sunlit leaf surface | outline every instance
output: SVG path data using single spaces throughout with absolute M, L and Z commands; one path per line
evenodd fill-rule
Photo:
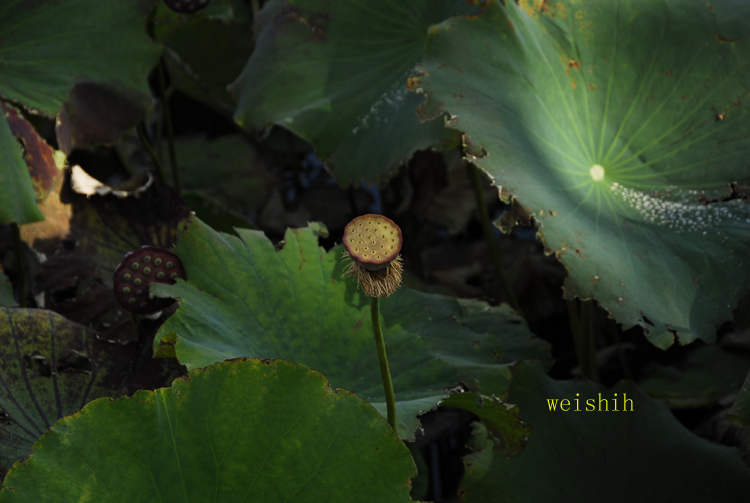
M 423 78 L 412 81 L 412 87 L 428 93 L 430 110 L 445 110 L 454 116 L 448 124 L 469 134 L 477 149 L 488 154 L 475 162 L 490 173 L 506 193 L 513 194 L 537 219 L 548 251 L 556 253 L 568 269 L 566 296 L 594 297 L 626 327 L 641 324 L 654 344 L 666 348 L 677 338 L 684 344 L 696 338 L 712 341 L 718 328 L 731 317 L 738 300 L 750 291 L 748 244 L 750 237 L 750 205 L 748 201 L 750 134 L 747 93 L 750 86 L 750 6 L 731 0 L 708 3 L 676 1 L 567 2 L 492 3 L 481 17 L 448 20 L 430 32 Z

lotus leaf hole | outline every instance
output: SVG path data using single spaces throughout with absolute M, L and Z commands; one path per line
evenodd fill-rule
M 160 258 L 156 258 L 154 261 L 154 265 L 156 266 L 160 266 L 162 263 L 162 259 Z
M 145 263 L 149 263 L 151 260 L 151 256 L 148 255 L 144 257 L 143 260 Z
M 132 276 L 128 273 L 125 273 L 123 276 L 123 280 L 125 281 L 129 281 L 130 280 Z
M 171 279 L 176 279 L 177 277 L 177 273 L 171 273 L 170 276 Z
M 166 268 L 168 268 L 168 269 L 173 267 L 173 265 L 174 265 L 172 261 L 167 261 L 166 264 Z
M 123 287 L 122 290 L 123 294 L 129 294 L 131 291 L 132 290 L 128 287 Z
M 139 263 L 137 262 L 133 262 L 135 263 L 131 264 L 131 268 L 134 270 L 138 270 L 140 267 Z
M 163 271 L 159 271 L 161 272 L 158 272 L 156 276 L 157 276 L 158 279 L 163 279 L 165 277 L 165 273 Z
M 137 278 L 133 280 L 133 284 L 136 286 L 139 286 L 142 282 L 143 281 L 139 278 Z
M 135 295 L 141 295 L 143 294 L 143 290 L 142 289 L 138 289 L 135 293 L 137 294 Z
M 136 299 L 131 297 L 128 301 L 128 304 L 132 304 L 131 305 L 136 303 Z
M 589 171 L 591 178 L 595 181 L 600 181 L 604 178 L 605 172 L 604 168 L 600 165 L 596 164 L 591 167 Z
M 143 271 L 143 273 L 147 275 L 151 273 L 151 269 L 149 267 L 145 267 Z

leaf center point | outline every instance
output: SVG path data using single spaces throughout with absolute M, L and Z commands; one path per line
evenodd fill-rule
M 603 180 L 605 174 L 605 170 L 600 164 L 595 164 L 590 168 L 589 172 L 592 179 L 597 182 Z

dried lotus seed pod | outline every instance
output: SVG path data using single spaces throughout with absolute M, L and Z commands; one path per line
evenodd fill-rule
M 176 12 L 183 13 L 192 13 L 202 9 L 208 6 L 209 0 L 164 0 L 164 3 L 172 10 Z
M 174 284 L 177 277 L 186 279 L 184 266 L 178 256 L 167 249 L 150 246 L 145 246 L 138 250 L 127 254 L 122 263 L 117 266 L 114 273 L 114 294 L 117 301 L 125 310 L 137 314 L 148 314 L 164 309 L 173 303 L 174 299 L 151 297 L 149 293 L 149 284 L 154 283 Z
M 381 215 L 371 214 L 366 214 L 351 221 L 345 228 L 343 238 L 343 243 L 347 251 L 353 260 L 369 271 L 377 271 L 385 268 L 398 257 L 402 244 L 402 236 L 400 228 L 391 220 Z

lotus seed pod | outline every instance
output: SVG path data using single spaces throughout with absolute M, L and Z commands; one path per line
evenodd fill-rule
M 172 10 L 176 12 L 189 14 L 190 13 L 196 12 L 208 6 L 210 0 L 164 0 L 164 3 Z
M 354 219 L 344 228 L 343 243 L 349 255 L 353 261 L 370 271 L 376 271 L 384 269 L 394 260 L 398 257 L 402 244 L 402 236 L 400 228 L 391 220 L 381 215 L 367 214 Z
M 138 250 L 127 254 L 121 264 L 114 271 L 114 295 L 120 305 L 127 311 L 138 314 L 148 314 L 164 309 L 173 303 L 174 299 L 156 298 L 158 297 L 149 298 L 148 289 L 144 287 L 153 283 L 175 284 L 176 278 L 186 278 L 183 264 L 177 255 L 165 249 L 151 246 L 145 246 Z M 165 265 L 169 263 L 169 271 Z

